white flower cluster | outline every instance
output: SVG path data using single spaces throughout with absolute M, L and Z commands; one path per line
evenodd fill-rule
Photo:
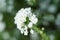
M 0 13 L 0 32 L 3 32 L 4 31 L 6 26 L 5 22 L 3 22 L 3 13 Z
M 16 24 L 18 29 L 20 30 L 22 34 L 27 35 L 28 35 L 28 27 L 30 29 L 30 33 L 33 33 L 34 31 L 32 28 L 34 24 L 36 24 L 38 21 L 38 17 L 37 19 L 36 15 L 31 12 L 31 8 L 24 8 L 26 9 L 22 8 L 23 9 L 19 10 L 14 18 L 15 20 L 15 24 Z M 29 20 L 28 24 L 26 26 L 25 22 L 26 22 Z M 28 20 L 27 19 L 28 16 Z

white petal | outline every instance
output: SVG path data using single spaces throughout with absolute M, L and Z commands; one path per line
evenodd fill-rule
M 24 35 L 28 35 L 28 31 L 26 29 L 24 32 Z
M 34 32 L 34 30 L 31 29 L 30 32 L 32 35 Z
M 23 32 L 25 31 L 21 31 L 21 34 L 25 33 Z
M 34 24 L 36 24 L 38 22 L 38 18 L 37 20 L 36 15 L 32 14 L 34 15 L 28 19 Z
M 33 25 L 31 21 L 28 25 L 29 28 L 32 28 Z

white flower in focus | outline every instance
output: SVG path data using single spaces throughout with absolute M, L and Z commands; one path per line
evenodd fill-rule
M 42 30 L 44 30 L 44 27 L 42 27 Z
M 54 34 L 50 34 L 49 36 L 50 40 L 55 40 L 55 35 Z
M 28 31 L 27 28 L 28 30 L 27 26 L 25 26 L 24 31 L 24 35 L 28 35 Z
M 28 35 L 28 30 L 25 30 L 24 33 L 24 35 Z
M 28 25 L 29 28 L 32 28 L 33 24 L 31 21 Z
M 22 35 L 24 33 L 24 29 L 21 28 L 20 30 Z
M 26 21 L 27 13 L 23 10 L 25 9 L 21 9 L 20 12 L 19 10 L 14 19 L 18 21 L 15 21 L 15 23 L 21 22 L 25 22 Z
M 31 9 L 32 8 L 24 8 L 26 9 L 22 8 L 23 9 L 19 10 L 14 18 L 15 19 L 14 23 L 18 26 L 17 27 L 21 32 L 21 34 L 28 35 L 28 28 L 31 29 L 30 32 L 33 33 L 33 30 L 31 28 L 33 27 L 33 23 L 35 25 L 38 21 L 38 20 L 35 14 L 32 14 Z M 26 22 L 29 21 L 29 23 L 28 24 L 24 23 Z M 28 21 L 27 19 L 28 16 Z
M 32 14 L 34 15 L 28 19 L 31 20 L 32 23 L 35 24 L 38 22 L 38 18 L 37 20 L 36 15 Z
M 27 28 L 28 29 L 26 25 L 23 27 L 21 27 L 20 31 L 21 29 L 21 34 L 27 35 L 25 34 L 29 35 L 28 34 Z
M 27 26 L 23 26 L 25 27 L 20 29 L 21 30 L 21 34 L 28 35 L 28 31 L 27 28 L 28 30 Z
M 34 30 L 31 29 L 30 32 L 32 35 L 34 32 Z

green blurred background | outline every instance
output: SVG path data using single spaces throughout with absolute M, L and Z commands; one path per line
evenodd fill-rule
M 38 27 L 40 28 L 44 27 L 45 28 L 45 32 L 46 32 L 50 39 L 51 40 L 60 40 L 60 0 L 0 0 L 0 40 L 41 40 L 41 38 L 37 32 L 36 34 L 36 32 L 32 35 L 25 36 L 21 34 L 19 30 L 17 29 L 15 24 L 14 23 L 14 18 L 16 14 L 18 11 L 19 10 L 22 8 L 24 8 L 31 7 L 33 11 L 37 16 L 39 20 L 39 22 L 37 24 Z

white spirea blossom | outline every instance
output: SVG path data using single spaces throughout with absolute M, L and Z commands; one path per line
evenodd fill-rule
M 44 30 L 44 27 L 42 27 L 42 30 Z
M 30 32 L 32 35 L 34 32 L 34 30 L 31 29 Z
M 37 23 L 38 19 L 37 20 L 36 15 L 33 15 L 28 19 L 31 20 L 32 23 L 35 24 Z
M 14 22 L 17 26 L 17 27 L 21 32 L 22 34 L 27 35 L 28 35 L 28 27 L 30 29 L 30 33 L 34 33 L 33 32 L 32 28 L 34 23 L 34 26 L 38 21 L 38 19 L 35 14 L 34 15 L 31 11 L 31 8 L 24 8 L 26 9 L 23 8 L 17 12 L 15 18 L 14 16 L 15 21 Z M 27 25 L 25 22 L 29 21 Z M 28 21 L 27 19 L 28 17 Z
M 31 21 L 28 25 L 29 29 L 30 28 L 34 25 L 33 24 Z

